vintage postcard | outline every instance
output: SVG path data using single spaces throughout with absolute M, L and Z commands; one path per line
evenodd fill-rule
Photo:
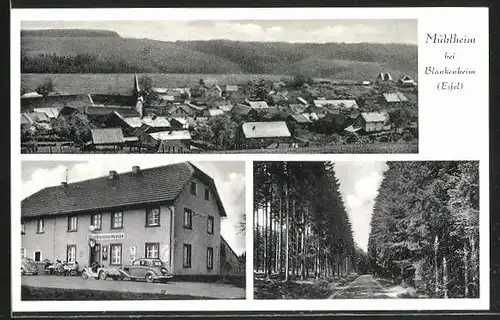
M 190 162 L 169 163 L 161 159 L 141 159 L 142 167 L 131 161 L 123 160 L 118 164 L 102 158 L 86 162 L 66 161 L 26 161 L 22 163 L 23 199 L 21 203 L 21 300 L 156 300 L 245 299 L 245 224 L 244 220 L 245 200 L 245 162 L 203 162 L 199 164 Z
M 418 153 L 418 70 L 417 19 L 333 20 L 275 20 L 91 21 L 21 21 L 21 95 L 20 124 L 22 153 L 400 153 Z
M 218 312 L 448 310 L 487 310 L 490 302 L 489 243 L 489 143 L 488 139 L 489 41 L 488 8 L 154 8 L 84 9 L 12 10 L 11 37 L 11 141 L 12 203 L 11 222 L 12 307 L 14 312 Z

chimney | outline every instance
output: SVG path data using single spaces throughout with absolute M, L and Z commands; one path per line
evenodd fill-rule
M 108 172 L 110 173 L 109 174 L 108 179 L 111 180 L 116 179 L 118 175 L 116 171 L 112 170 Z
M 133 166 L 132 168 L 132 172 L 135 174 L 139 173 L 140 171 L 140 167 L 138 166 Z
M 62 184 L 60 185 L 64 188 L 67 188 L 68 187 L 68 183 L 64 181 L 60 183 Z

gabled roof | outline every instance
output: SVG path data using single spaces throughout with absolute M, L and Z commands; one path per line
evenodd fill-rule
M 405 82 L 414 82 L 414 81 L 410 76 L 406 75 L 402 76 L 399 80 Z
M 157 132 L 149 134 L 154 140 L 162 141 L 163 140 L 191 140 L 191 136 L 189 131 L 187 130 L 182 130 L 180 131 L 165 131 Z
M 30 112 L 32 113 L 27 113 L 24 115 L 30 118 L 32 122 L 38 122 L 49 121 L 50 119 L 45 113 L 41 112 Z
M 21 125 L 26 124 L 27 124 L 31 125 L 33 122 L 32 120 L 27 114 L 23 113 L 21 115 L 21 120 L 20 118 Z
M 380 73 L 377 77 L 377 80 L 388 81 L 392 81 L 392 76 L 388 73 L 382 72 L 384 73 Z
M 230 112 L 233 107 L 232 105 L 219 105 L 218 108 L 219 109 L 223 111 L 224 112 Z
M 121 128 L 105 128 L 101 129 L 91 129 L 92 140 L 94 144 L 114 144 L 123 143 L 125 142 Z
M 387 103 L 388 102 L 407 102 L 408 100 L 408 99 L 403 93 L 399 92 L 394 92 L 396 93 L 383 93 L 383 96 Z
M 307 117 L 303 114 L 292 114 L 294 115 L 290 115 L 290 119 L 291 117 L 296 122 L 302 124 L 311 123 L 312 121 Z
M 60 107 L 51 107 L 53 108 L 48 107 L 46 108 L 34 108 L 33 110 L 34 112 L 38 112 L 45 113 L 49 118 L 54 119 L 58 117 L 59 113 L 62 108 Z
M 269 107 L 266 101 L 250 101 L 246 102 L 248 103 L 250 107 L 255 109 L 264 108 L 269 108 Z
M 230 112 L 233 114 L 238 115 L 248 115 L 252 110 L 252 108 L 248 106 L 240 104 L 236 104 L 231 110 Z
M 210 116 L 214 117 L 216 116 L 223 115 L 224 113 L 224 111 L 220 109 L 215 109 L 211 108 L 206 110 L 208 111 L 208 112 Z
M 100 210 L 124 207 L 125 206 L 174 201 L 188 182 L 194 177 L 198 178 L 208 184 L 214 192 L 215 198 L 220 211 L 220 215 L 224 217 L 226 213 L 222 204 L 213 179 L 195 166 L 188 162 L 184 162 L 165 166 L 141 170 L 137 173 L 129 172 L 120 174 L 114 179 L 109 180 L 107 176 L 69 184 L 65 187 L 61 186 L 47 187 L 21 201 L 21 214 L 22 218 L 45 216 L 73 213 L 91 212 L 95 210 Z
M 308 104 L 308 103 L 305 99 L 301 97 L 297 97 L 296 99 L 302 104 L 307 106 Z
M 225 91 L 228 92 L 234 92 L 238 91 L 238 85 L 226 85 L 225 87 Z
M 21 94 L 21 99 L 28 98 L 40 98 L 44 96 L 40 94 L 34 91 L 35 92 L 29 92 L 22 95 Z
M 314 100 L 314 105 L 318 107 L 322 107 L 326 105 L 331 105 L 337 108 L 358 108 L 358 106 L 355 100 Z
M 139 113 L 136 109 L 130 108 L 121 108 L 119 109 L 115 109 L 114 112 L 115 113 L 120 117 L 124 118 L 133 117 L 139 117 Z
M 243 123 L 242 128 L 244 134 L 246 138 L 255 138 L 278 137 L 290 137 L 291 135 L 285 122 L 283 121 L 278 121 L 274 122 L 249 122 Z
M 145 117 L 141 119 L 140 117 L 129 117 L 127 118 L 123 118 L 123 122 L 124 120 L 130 127 L 135 128 L 139 128 L 143 125 L 146 125 L 150 127 L 170 127 L 170 122 L 164 117 L 157 117 L 153 119 L 153 117 Z
M 388 120 L 388 116 L 386 113 L 376 112 L 371 112 L 369 113 L 362 113 L 360 114 L 366 122 L 384 122 Z
M 292 104 L 288 106 L 290 107 L 289 108 L 292 113 L 297 114 L 303 113 L 307 108 L 306 106 L 299 104 Z
M 186 114 L 190 115 L 195 113 L 195 111 L 192 107 L 185 104 L 181 104 L 173 107 L 169 112 L 171 114 L 175 113 L 176 111 L 180 109 L 184 111 Z

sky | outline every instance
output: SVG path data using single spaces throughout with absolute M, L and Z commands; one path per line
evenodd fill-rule
M 388 19 L 360 20 L 349 20 L 218 20 L 166 21 L 22 21 L 21 29 L 99 29 L 115 31 L 124 38 L 146 38 L 156 40 L 167 41 L 206 40 L 218 39 L 267 42 L 273 41 L 284 42 L 312 42 L 316 43 L 337 42 L 356 43 L 360 42 L 383 43 L 398 43 L 417 44 L 417 20 L 413 19 Z
M 68 169 L 68 183 L 80 181 L 107 175 L 110 170 L 114 170 L 120 173 L 131 171 L 132 166 L 139 165 L 142 169 L 166 165 L 171 163 L 175 163 L 180 161 L 171 161 L 160 158 L 144 159 L 144 156 L 138 161 L 121 157 L 119 161 L 114 158 L 103 157 L 98 160 L 80 162 L 72 161 L 22 161 L 22 179 L 23 187 L 22 191 L 23 199 L 32 194 L 46 187 L 58 185 L 66 179 L 66 169 Z M 227 218 L 221 220 L 221 234 L 237 254 L 245 252 L 245 234 L 239 232 L 238 224 L 242 220 L 242 216 L 245 212 L 245 163 L 233 161 L 220 161 L 216 162 L 191 162 L 213 178 L 227 214 Z
M 358 246 L 366 252 L 367 250 L 371 218 L 375 197 L 377 196 L 380 185 L 382 181 L 384 172 L 388 169 L 385 162 L 334 162 L 334 168 L 335 174 L 339 181 L 341 194 L 344 202 L 345 207 L 352 225 L 354 241 Z

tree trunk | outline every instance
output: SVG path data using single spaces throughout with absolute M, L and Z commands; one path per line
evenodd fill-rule
M 255 228 L 253 229 L 256 229 L 256 248 L 254 248 L 255 252 L 254 257 L 256 257 L 256 261 L 254 263 L 258 273 L 260 269 L 260 259 L 259 255 L 260 243 L 260 237 L 259 222 L 258 207 L 257 210 L 255 212 Z
M 468 251 L 466 245 L 464 245 L 464 286 L 464 297 L 467 298 L 469 294 L 468 286 L 469 284 L 468 275 L 469 271 L 468 264 Z
M 289 186 L 288 184 L 285 190 L 286 211 L 286 241 L 285 262 L 285 281 L 289 281 L 289 253 L 290 243 L 289 239 L 290 235 L 290 222 L 289 207 L 288 190 Z
M 301 255 L 300 259 L 301 263 L 300 265 L 301 269 L 301 279 L 304 280 L 305 276 L 305 269 L 304 271 L 305 265 L 305 249 L 304 251 L 305 245 L 305 214 L 303 209 L 302 214 L 302 221 L 301 240 Z
M 278 268 L 280 276 L 280 279 L 282 279 L 282 256 L 281 252 L 282 248 L 282 232 L 283 226 L 282 197 L 282 188 L 280 188 L 279 203 L 279 228 L 278 249 Z
M 268 251 L 268 275 L 271 276 L 273 267 L 273 260 L 272 262 L 273 256 L 273 236 L 274 238 L 273 231 L 273 215 L 272 210 L 273 196 L 273 189 L 271 184 L 270 192 L 269 213 L 268 211 L 269 217 L 268 216 L 269 221 L 269 225 L 270 233 L 268 237 L 269 238 Z
M 439 240 L 438 236 L 435 237 L 434 250 L 434 257 L 435 281 L 435 294 L 437 298 L 439 295 L 439 274 L 438 263 L 437 252 L 439 244 Z
M 264 205 L 263 216 L 263 223 L 264 221 L 263 228 L 263 234 L 264 238 L 263 245 L 264 243 L 263 250 L 263 271 L 266 276 L 267 274 L 267 250 L 268 242 L 267 221 L 268 217 L 267 210 L 267 200 L 266 200 Z
M 445 299 L 448 298 L 448 291 L 447 287 L 448 283 L 448 279 L 447 264 L 446 257 L 443 257 L 443 279 L 444 297 Z

